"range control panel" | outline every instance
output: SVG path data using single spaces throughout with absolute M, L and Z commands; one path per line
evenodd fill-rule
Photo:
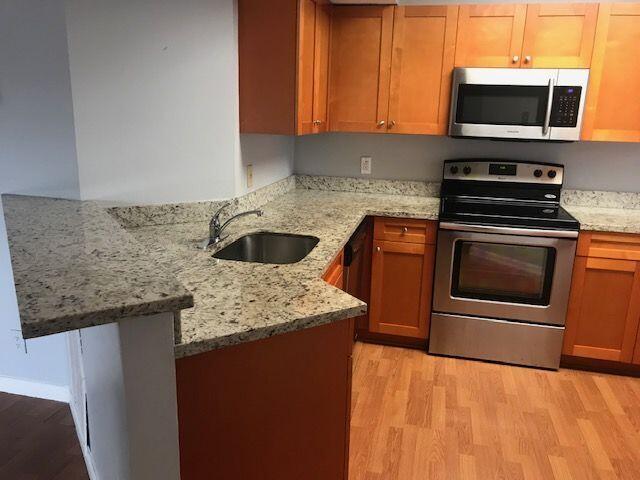
M 520 162 L 504 160 L 480 160 L 470 159 L 468 160 L 445 160 L 443 176 L 444 180 L 465 180 L 499 182 L 525 183 L 555 185 L 563 185 L 564 167 L 559 165 L 529 162 Z
M 576 86 L 560 86 L 554 88 L 550 121 L 550 125 L 554 127 L 577 127 L 578 117 L 582 87 Z

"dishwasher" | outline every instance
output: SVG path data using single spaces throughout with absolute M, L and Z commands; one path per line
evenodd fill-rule
M 369 282 L 371 266 L 371 236 L 372 223 L 368 217 L 361 224 L 346 245 L 344 251 L 344 290 L 351 295 L 369 304 L 370 292 L 370 282 Z M 355 334 L 357 337 L 358 330 L 368 330 L 368 313 L 355 318 Z

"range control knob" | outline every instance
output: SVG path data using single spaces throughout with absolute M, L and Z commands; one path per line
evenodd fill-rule
M 471 172 L 471 168 L 470 166 L 466 166 L 463 168 L 463 172 L 465 175 L 469 175 Z
M 455 165 L 454 165 L 450 167 L 450 173 L 454 175 L 458 173 L 459 169 L 459 167 Z
M 541 177 L 543 174 L 542 170 L 538 169 L 537 168 L 534 172 L 534 176 L 537 178 Z
M 555 170 L 549 170 L 547 175 L 548 175 L 549 178 L 552 179 L 556 177 L 557 173 Z

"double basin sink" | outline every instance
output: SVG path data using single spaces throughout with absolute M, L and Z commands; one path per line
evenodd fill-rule
M 227 246 L 216 252 L 213 257 L 219 259 L 272 264 L 289 264 L 298 262 L 307 256 L 320 241 L 317 237 L 301 235 L 264 232 L 260 232 L 242 236 Z

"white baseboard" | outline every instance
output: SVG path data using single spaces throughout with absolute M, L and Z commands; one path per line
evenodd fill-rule
M 69 403 L 70 399 L 69 386 L 61 386 L 20 379 L 4 376 L 0 376 L 0 392 L 26 396 Z
M 85 463 L 90 480 L 99 480 L 93 461 L 91 452 L 83 439 L 83 435 L 79 431 L 84 428 L 84 421 L 78 417 L 83 414 L 75 407 L 73 402 L 71 402 L 70 407 L 79 442 Z

